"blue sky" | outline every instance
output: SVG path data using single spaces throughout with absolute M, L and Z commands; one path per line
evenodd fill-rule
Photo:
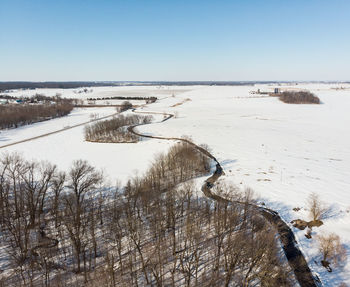
M 58 81 L 95 80 L 237 80 L 350 80 L 350 0 L 281 0 L 277 1 L 263 0 L 220 1 L 174 0 L 145 0 L 141 1 L 127 0 L 47 0 L 43 1 L 31 0 L 0 0 L 0 81 L 15 80 L 41 81 L 54 80 Z

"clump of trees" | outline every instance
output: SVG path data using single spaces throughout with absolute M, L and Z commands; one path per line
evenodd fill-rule
M 143 178 L 134 178 L 133 181 L 139 182 L 142 187 L 140 190 L 141 194 L 143 190 L 147 191 L 146 197 L 155 192 L 163 192 L 173 188 L 180 183 L 201 175 L 207 174 L 210 170 L 210 159 L 197 149 L 196 147 L 185 142 L 180 142 L 173 146 L 172 146 L 166 154 L 158 154 Z
M 146 124 L 152 122 L 152 116 L 148 115 L 147 116 L 132 114 L 134 115 L 120 115 L 109 120 L 101 121 L 96 122 L 85 127 L 85 141 L 97 142 L 120 143 L 128 143 L 140 141 L 140 137 L 128 131 L 128 127 L 132 125 Z
M 175 145 L 168 153 L 158 155 L 145 175 L 132 177 L 123 189 L 119 187 L 102 189 L 103 176 L 85 161 L 75 161 L 67 173 L 58 171 L 56 166 L 46 163 L 29 162 L 17 155 L 3 155 L 0 161 L 0 248 L 8 253 L 10 260 L 8 268 L 13 271 L 0 276 L 0 283 L 5 286 L 204 286 L 292 286 L 291 273 L 279 249 L 274 228 L 263 219 L 258 211 L 249 205 L 250 196 L 236 190 L 231 194 L 231 198 L 248 204 L 231 204 L 227 202 L 218 202 L 198 196 L 195 185 L 189 179 L 207 172 L 209 168 L 209 160 L 203 158 L 195 147 L 185 143 Z M 227 186 L 220 188 L 231 189 Z
M 25 125 L 58 117 L 64 116 L 70 113 L 73 109 L 73 105 L 71 102 L 63 101 L 63 102 L 44 104 L 37 104 L 33 105 L 29 104 L 7 105 L 0 105 L 0 129 L 11 128 L 16 128 L 20 126 Z
M 131 109 L 132 109 L 133 105 L 128 101 L 124 101 L 118 109 L 119 112 L 123 112 L 128 110 Z
M 320 99 L 312 93 L 308 91 L 285 91 L 280 94 L 278 94 L 280 100 L 286 103 L 295 104 L 320 104 Z

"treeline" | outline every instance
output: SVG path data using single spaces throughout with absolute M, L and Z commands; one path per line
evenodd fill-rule
M 278 94 L 280 100 L 286 103 L 295 104 L 320 104 L 320 99 L 312 93 L 308 91 L 285 91 L 280 94 Z
M 206 174 L 210 171 L 210 159 L 206 156 L 194 146 L 184 142 L 180 142 L 173 146 L 172 146 L 166 154 L 158 154 L 148 170 L 142 178 L 135 178 L 131 181 L 139 183 L 133 186 L 140 186 L 135 191 L 139 196 L 144 197 L 144 196 L 148 197 L 152 194 L 156 194 L 160 192 L 163 192 L 175 187 L 178 184 L 198 176 Z M 127 188 L 133 185 L 128 181 Z M 205 149 L 206 145 L 202 145 L 201 148 Z
M 111 86 L 163 86 L 161 85 L 170 86 L 181 86 L 204 85 L 216 85 L 220 86 L 225 85 L 230 85 L 234 86 L 241 85 L 267 84 L 276 82 L 268 82 L 261 81 L 257 82 L 251 81 L 242 82 L 238 81 L 192 81 L 170 82 L 140 82 L 136 81 L 126 82 L 114 81 L 116 82 L 0 82 L 0 91 L 15 89 L 25 89 L 48 88 L 59 88 L 64 89 L 77 88 L 88 87 Z
M 85 127 L 84 133 L 86 141 L 96 142 L 117 143 L 128 143 L 140 141 L 140 137 L 131 133 L 126 128 L 131 125 L 146 124 L 151 122 L 153 117 L 148 115 L 147 116 L 133 115 L 128 115 L 126 116 L 122 115 L 117 116 L 109 120 L 101 121 L 96 122 Z
M 89 87 L 108 86 L 112 85 L 111 83 L 97 82 L 0 82 L 0 91 L 10 90 L 15 89 L 27 89 L 48 88 L 52 88 L 67 89 L 85 87 Z
M 4 155 L 0 162 L 0 205 L 1 249 L 7 253 L 10 272 L 0 274 L 0 286 L 271 286 L 292 286 L 290 270 L 283 259 L 277 242 L 275 230 L 248 204 L 251 200 L 250 192 L 242 193 L 232 186 L 217 185 L 215 193 L 226 193 L 230 198 L 248 203 L 236 205 L 215 202 L 198 196 L 198 188 L 190 182 L 177 186 L 182 182 L 208 172 L 210 162 L 194 147 L 181 142 L 172 147 L 168 153 L 159 155 L 144 176 L 137 176 L 131 179 L 124 188 L 103 188 L 103 176 L 85 161 L 75 161 L 67 173 L 58 171 L 56 166 L 46 163 L 28 162 L 17 155 Z
M 110 97 L 94 98 L 88 98 L 87 100 L 93 101 L 104 100 L 143 100 L 148 101 L 153 103 L 154 102 L 157 100 L 157 97 L 134 97 L 116 96 L 112 96 L 114 97 Z
M 43 95 L 45 94 L 36 93 L 35 95 L 28 97 L 22 96 L 24 97 L 15 97 L 10 95 L 4 94 L 6 95 L 0 95 L 0 99 L 13 100 L 13 101 L 17 100 L 21 100 L 24 102 L 32 103 L 41 102 L 50 102 L 65 103 L 69 103 L 74 101 L 73 99 L 65 98 L 61 98 L 61 94 L 57 93 L 56 96 L 51 97 L 49 96 Z
M 26 125 L 41 121 L 63 116 L 69 114 L 73 109 L 73 104 L 69 102 L 60 102 L 62 103 L 48 104 L 40 104 L 30 105 L 26 104 L 22 105 L 0 105 L 0 129 L 11 128 L 16 128 L 23 125 Z

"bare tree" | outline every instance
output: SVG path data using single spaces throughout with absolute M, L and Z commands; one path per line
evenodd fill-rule
M 27 163 L 25 169 L 21 175 L 21 179 L 23 180 L 23 185 L 26 199 L 27 203 L 27 207 L 30 215 L 30 221 L 32 226 L 35 226 L 37 219 L 40 225 L 40 216 L 43 212 L 43 210 L 47 192 L 52 179 L 55 173 L 56 168 L 57 167 L 47 163 L 40 164 L 33 162 L 30 163 Z
M 66 228 L 75 251 L 75 256 L 78 274 L 81 270 L 81 257 L 83 254 L 85 260 L 85 253 L 86 239 L 87 227 L 89 220 L 87 209 L 88 207 L 88 202 L 87 197 L 88 193 L 94 190 L 102 180 L 102 175 L 85 161 L 79 160 L 74 162 L 69 174 L 69 180 L 68 191 L 65 195 L 63 200 L 64 208 L 64 212 L 63 221 Z
M 314 193 L 311 193 L 308 198 L 307 205 L 308 205 L 309 213 L 310 218 L 314 221 L 319 221 L 323 219 L 327 213 L 329 209 L 320 199 L 318 194 Z
M 53 193 L 51 207 L 51 211 L 53 215 L 55 222 L 55 228 L 59 227 L 58 226 L 60 209 L 59 211 L 59 209 L 60 197 L 63 190 L 66 179 L 66 174 L 63 172 L 60 172 L 56 173 L 52 180 L 52 189 Z
M 334 233 L 329 233 L 331 234 L 321 235 L 318 236 L 319 250 L 321 253 L 323 258 L 321 261 L 322 265 L 329 271 L 331 272 L 332 270 L 329 265 L 332 263 L 336 266 L 339 266 L 339 264 L 345 261 L 347 257 L 346 252 L 346 250 L 343 244 L 341 244 L 340 237 Z

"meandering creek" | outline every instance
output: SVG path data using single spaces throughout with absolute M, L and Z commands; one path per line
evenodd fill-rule
M 320 287 L 322 284 L 318 277 L 313 275 L 302 252 L 299 248 L 293 232 L 286 222 L 283 220 L 277 212 L 268 208 L 253 204 L 248 203 L 249 206 L 258 210 L 261 214 L 270 224 L 274 225 L 279 235 L 282 246 L 285 254 L 290 266 L 294 272 L 296 279 L 301 287 Z M 215 183 L 224 173 L 224 172 L 220 164 L 214 156 L 206 150 L 192 142 L 184 138 L 166 137 L 146 135 L 134 130 L 137 126 L 146 125 L 144 124 L 128 126 L 128 131 L 136 135 L 141 137 L 168 140 L 172 140 L 185 142 L 193 146 L 198 150 L 216 162 L 216 169 L 210 177 L 206 179 L 202 187 L 202 191 L 206 197 L 210 198 L 217 201 L 222 201 L 231 204 L 247 204 L 246 202 L 232 201 L 215 194 L 211 191 Z M 161 113 L 167 116 L 161 121 L 161 123 L 170 119 L 175 115 Z M 144 112 L 133 110 L 136 113 L 155 114 L 160 114 L 155 112 Z

